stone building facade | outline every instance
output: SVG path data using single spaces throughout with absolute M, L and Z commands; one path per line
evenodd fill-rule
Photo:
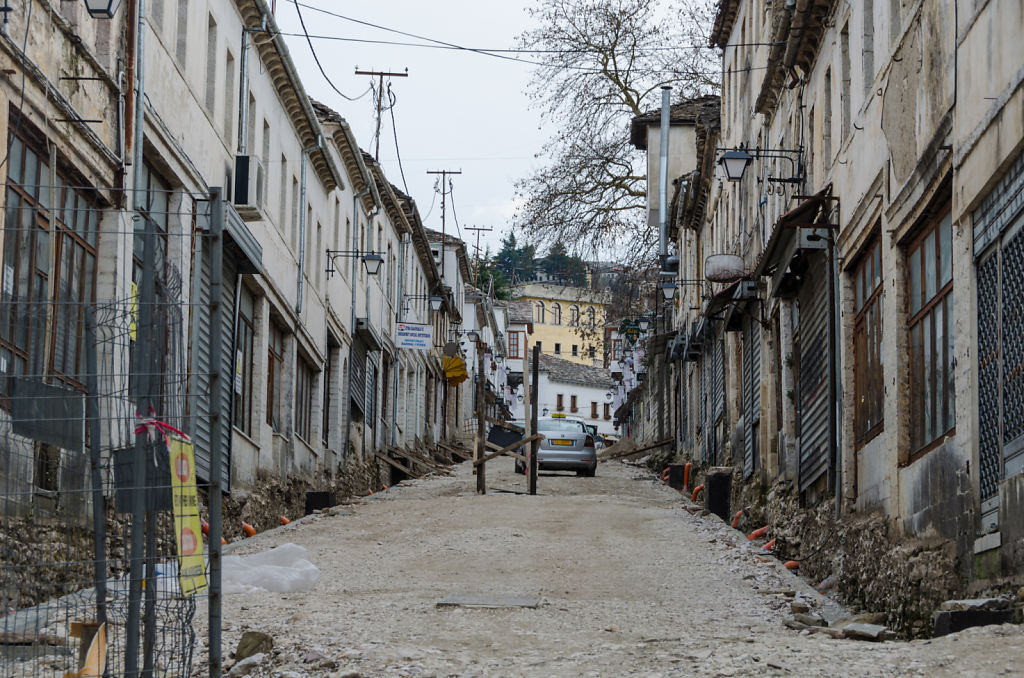
M 673 317 L 675 333 L 664 349 L 679 394 L 674 423 L 681 456 L 707 465 L 733 465 L 743 488 L 789 487 L 803 508 L 829 505 L 840 522 L 878 514 L 904 539 L 944 542 L 956 551 L 955 567 L 966 588 L 1021 573 L 1021 492 L 1024 440 L 1021 430 L 1021 363 L 1020 269 L 1024 132 L 1021 113 L 1023 57 L 1013 37 L 1024 21 L 1019 3 L 994 0 L 966 3 L 901 0 L 882 2 L 722 0 L 711 34 L 711 44 L 723 51 L 721 105 L 693 119 L 696 168 L 678 178 L 670 225 L 679 262 Z M 722 157 L 730 150 L 746 156 L 743 177 L 731 181 Z M 722 278 L 723 261 L 736 270 Z

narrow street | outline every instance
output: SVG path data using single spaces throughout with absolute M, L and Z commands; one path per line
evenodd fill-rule
M 1024 661 L 1024 632 L 1018 625 L 980 628 L 929 641 L 870 643 L 790 630 L 783 625 L 794 597 L 819 610 L 819 595 L 774 559 L 757 556 L 744 537 L 715 518 L 687 512 L 683 496 L 659 483 L 645 470 L 616 463 L 601 463 L 596 479 L 542 473 L 537 498 L 513 493 L 525 490 L 523 478 L 512 473 L 510 459 L 488 464 L 489 495 L 476 496 L 469 463 L 455 467 L 453 476 L 413 480 L 330 515 L 317 515 L 244 541 L 229 553 L 244 556 L 290 542 L 306 547 L 322 575 L 311 592 L 294 594 L 257 593 L 228 595 L 224 607 L 224 650 L 229 654 L 245 631 L 263 631 L 273 638 L 274 648 L 256 667 L 229 675 L 298 676 L 958 676 L 1019 675 Z M 541 598 L 537 608 L 487 609 L 437 606 L 439 601 L 457 593 Z M 205 629 L 197 628 L 199 649 L 193 666 L 205 668 Z M 199 609 L 195 618 L 202 625 L 206 609 Z

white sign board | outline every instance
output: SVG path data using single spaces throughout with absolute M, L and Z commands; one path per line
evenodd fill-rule
M 396 342 L 397 348 L 415 349 L 422 350 L 429 350 L 433 348 L 432 333 L 432 329 L 430 325 L 425 324 L 403 323 L 398 323 Z

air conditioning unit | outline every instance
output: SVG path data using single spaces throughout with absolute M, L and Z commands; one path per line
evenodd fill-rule
M 248 221 L 261 220 L 264 201 L 265 171 L 259 159 L 253 155 L 237 155 L 235 169 L 234 204 L 237 211 L 242 218 Z

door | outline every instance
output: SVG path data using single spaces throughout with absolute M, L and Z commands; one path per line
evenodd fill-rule
M 797 397 L 799 449 L 799 491 L 803 492 L 829 471 L 829 430 L 828 355 L 829 351 L 828 330 L 828 282 L 823 258 L 819 255 L 814 254 L 798 296 L 799 314 L 799 376 Z

